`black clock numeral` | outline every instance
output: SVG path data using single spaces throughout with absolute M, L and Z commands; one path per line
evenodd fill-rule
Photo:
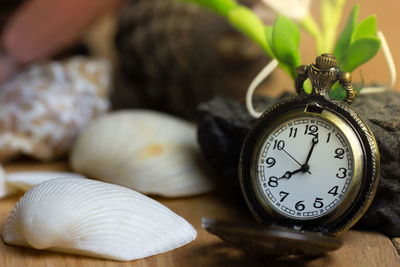
M 345 150 L 342 148 L 337 148 L 335 151 L 336 156 L 335 154 L 334 158 L 340 159 L 343 159 L 344 157 Z
M 279 196 L 281 197 L 280 202 L 284 201 L 285 199 L 289 194 L 289 193 L 282 191 L 280 191 Z
M 291 127 L 290 129 L 289 136 L 290 137 L 291 137 L 295 138 L 297 134 L 298 128 Z
M 274 158 L 270 157 L 266 159 L 266 164 L 268 164 L 267 168 L 270 168 L 274 166 L 276 162 L 276 160 Z
M 269 179 L 268 184 L 270 187 L 277 187 L 278 185 L 278 178 L 273 176 L 272 175 Z
M 323 198 L 319 198 L 317 197 L 314 202 L 313 204 L 314 208 L 322 208 L 324 206 L 323 201 L 322 203 Z
M 277 140 L 274 141 L 273 149 L 277 149 L 280 150 L 284 149 L 285 145 L 285 142 L 282 140 L 279 141 Z
M 295 209 L 298 211 L 303 211 L 305 209 L 305 205 L 303 204 L 304 200 L 300 200 L 302 201 L 298 201 L 295 205 Z
M 318 126 L 314 125 L 308 125 L 307 123 L 306 128 L 304 134 L 305 135 L 311 135 L 317 137 L 318 137 Z
M 336 175 L 337 178 L 342 179 L 346 177 L 347 173 L 347 169 L 345 168 L 339 168 L 339 171 Z
M 328 193 L 333 195 L 334 196 L 338 195 L 337 190 L 338 192 L 338 186 L 334 186 L 333 188 L 328 191 Z
M 328 133 L 327 138 L 326 144 L 327 143 L 329 143 L 331 135 L 331 133 Z

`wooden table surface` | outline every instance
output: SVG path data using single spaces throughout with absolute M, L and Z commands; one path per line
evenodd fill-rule
M 119 262 L 68 254 L 64 254 L 19 247 L 10 246 L 0 242 L 0 267 L 27 266 L 31 267 L 40 266 L 76 266 L 80 267 L 103 266 L 111 267 L 118 266 L 188 266 L 192 267 L 201 266 L 227 266 L 231 267 L 238 266 L 267 266 L 272 264 L 276 266 L 294 266 L 298 265 L 305 266 L 400 266 L 400 258 L 398 253 L 400 246 L 400 239 L 391 239 L 379 233 L 351 230 L 343 235 L 343 247 L 322 257 L 301 262 L 295 262 L 288 260 L 275 261 L 266 255 L 251 256 L 232 246 L 223 242 L 217 237 L 205 231 L 201 226 L 201 217 L 208 217 L 229 220 L 240 220 L 248 214 L 234 201 L 230 200 L 219 192 L 195 197 L 174 199 L 156 199 L 189 221 L 198 230 L 198 238 L 190 244 L 172 251 L 140 260 L 128 262 Z M 57 170 L 64 171 L 68 170 L 67 164 L 63 162 L 46 163 L 24 162 L 7 164 L 3 167 L 8 172 L 24 170 Z M 0 200 L 0 225 L 3 225 L 7 217 L 20 196 L 14 196 Z

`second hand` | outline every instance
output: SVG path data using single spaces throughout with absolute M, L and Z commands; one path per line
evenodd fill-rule
M 283 148 L 279 149 L 282 150 L 284 152 L 291 158 L 300 166 L 302 166 L 304 165 L 299 162 L 292 156 Z M 310 174 L 312 173 L 308 170 L 306 171 Z

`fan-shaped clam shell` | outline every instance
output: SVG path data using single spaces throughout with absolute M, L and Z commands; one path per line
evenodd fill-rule
M 134 111 L 121 111 L 109 113 L 97 119 L 88 126 L 79 137 L 72 150 L 70 157 L 70 162 L 73 170 L 84 174 L 89 177 L 124 186 L 148 194 L 155 194 L 169 197 L 180 196 L 186 196 L 210 191 L 215 186 L 210 181 L 204 168 L 201 155 L 196 138 L 196 129 L 193 125 L 183 120 L 161 113 L 144 110 L 136 110 Z
M 36 186 L 25 194 L 16 205 L 4 225 L 2 236 L 6 243 L 21 246 L 29 246 L 39 249 L 45 249 L 125 261 L 142 258 L 171 250 L 184 245 L 194 240 L 196 236 L 196 232 L 193 227 L 182 218 L 161 204 L 135 191 L 119 186 L 88 179 L 70 178 L 60 178 L 47 181 Z

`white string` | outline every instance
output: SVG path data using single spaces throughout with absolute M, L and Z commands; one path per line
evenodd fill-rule
M 381 47 L 385 57 L 387 65 L 388 65 L 390 75 L 390 79 L 389 84 L 382 86 L 378 86 L 366 87 L 362 89 L 361 94 L 365 94 L 378 93 L 383 92 L 393 87 L 396 81 L 397 74 L 393 58 L 387 42 L 385 38 L 383 33 L 379 30 L 377 34 L 381 41 Z
M 257 75 L 250 84 L 247 90 L 246 95 L 246 106 L 247 110 L 251 116 L 255 118 L 259 118 L 262 114 L 262 112 L 257 112 L 254 108 L 252 101 L 252 99 L 255 89 L 276 69 L 278 65 L 278 60 L 274 59 L 268 63 Z

